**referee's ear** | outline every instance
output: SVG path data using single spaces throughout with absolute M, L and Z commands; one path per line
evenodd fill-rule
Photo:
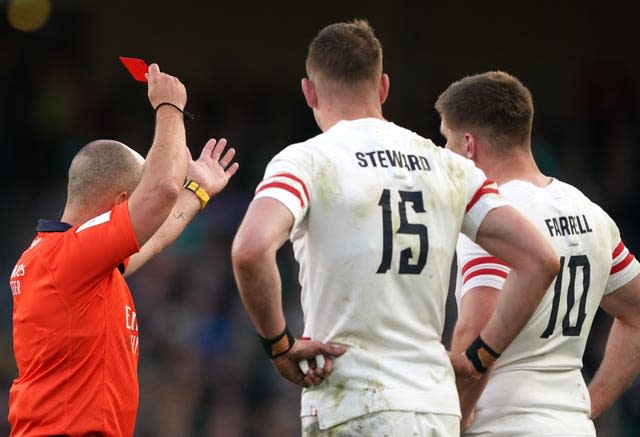
M 114 207 L 127 200 L 129 197 L 128 193 L 126 191 L 122 191 L 115 196 L 114 199 L 113 207 Z
M 301 81 L 301 88 L 307 104 L 311 109 L 317 108 L 318 104 L 317 94 L 314 83 L 308 78 L 303 78 Z

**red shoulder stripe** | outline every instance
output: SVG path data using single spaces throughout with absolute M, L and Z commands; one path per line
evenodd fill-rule
M 488 178 L 476 192 L 468 204 L 466 208 L 467 213 L 483 195 L 491 193 L 499 194 L 498 188 L 490 187 L 490 185 L 495 183 Z
M 486 257 L 481 257 L 473 259 L 464 264 L 463 268 L 461 270 L 461 274 L 464 275 L 467 270 L 480 264 L 499 264 L 509 268 L 511 267 L 497 258 L 492 256 L 484 256 Z
M 307 199 L 309 199 L 309 193 L 306 186 L 302 180 L 296 176 L 290 173 L 286 173 L 282 172 L 284 173 L 279 173 L 272 176 L 270 177 L 285 177 L 295 181 L 299 183 L 302 187 Z
M 614 259 L 621 254 L 625 247 L 622 241 L 621 240 L 614 250 L 612 254 L 612 259 Z
M 463 283 L 465 283 L 471 279 L 477 276 L 484 275 L 489 275 L 498 276 L 503 278 L 507 278 L 508 273 L 497 269 L 487 268 L 485 269 L 479 269 L 474 271 L 470 273 L 465 277 L 463 279 Z
M 270 188 L 279 188 L 288 191 L 299 199 L 301 207 L 304 207 L 304 201 L 301 194 L 299 190 L 283 182 L 274 181 L 262 185 L 256 190 L 256 194 L 265 189 Z
M 622 270 L 626 267 L 633 261 L 634 257 L 630 252 L 622 261 L 615 265 L 611 268 L 610 274 L 614 274 Z

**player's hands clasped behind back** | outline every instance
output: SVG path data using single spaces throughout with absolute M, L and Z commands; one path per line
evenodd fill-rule
M 340 345 L 330 344 L 326 344 L 319 341 L 297 339 L 290 350 L 285 354 L 272 360 L 274 366 L 280 375 L 296 384 L 306 388 L 322 383 L 326 377 L 330 374 L 333 368 L 333 359 L 342 355 L 346 352 L 346 347 Z M 301 371 L 299 363 L 303 360 L 307 360 L 309 364 L 309 369 L 306 374 Z M 318 355 L 322 355 L 324 359 L 324 367 L 317 366 L 314 358 Z
M 183 110 L 186 104 L 187 98 L 187 94 L 185 86 L 177 78 L 166 73 L 161 72 L 158 65 L 154 63 L 149 66 L 146 76 L 148 81 L 148 97 L 152 107 L 156 109 L 159 104 L 164 103 L 170 103 Z
M 462 415 L 461 424 L 461 430 L 465 430 L 472 424 L 475 414 L 475 406 L 484 387 L 488 380 L 488 375 L 479 373 L 464 353 L 456 354 L 449 352 L 449 356 L 456 378 L 456 385 L 459 396 Z
M 238 162 L 232 162 L 235 155 L 235 149 L 230 148 L 223 154 L 225 148 L 227 144 L 227 140 L 223 138 L 218 141 L 211 139 L 205 144 L 200 156 L 197 160 L 189 160 L 187 171 L 187 179 L 197 181 L 211 197 L 220 192 L 227 184 L 230 178 L 235 174 L 239 167 Z

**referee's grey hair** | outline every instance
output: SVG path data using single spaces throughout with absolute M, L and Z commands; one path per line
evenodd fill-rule
M 68 174 L 67 204 L 76 205 L 85 205 L 99 202 L 111 196 L 115 197 L 123 191 L 130 195 L 136 187 L 141 177 L 144 158 L 126 145 L 117 141 L 103 139 L 90 142 L 77 153 L 70 166 Z

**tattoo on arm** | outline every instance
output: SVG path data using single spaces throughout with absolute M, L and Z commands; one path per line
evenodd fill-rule
M 177 219 L 181 219 L 185 220 L 184 214 L 183 211 L 175 211 L 177 212 L 173 212 L 173 217 Z

